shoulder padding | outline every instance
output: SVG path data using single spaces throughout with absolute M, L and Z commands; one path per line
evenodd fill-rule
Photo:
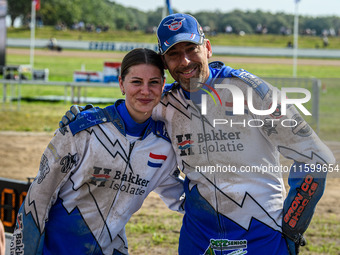
M 257 94 L 262 98 L 260 99 L 264 99 L 265 95 L 267 94 L 269 90 L 269 86 L 261 79 L 255 75 L 250 73 L 243 69 L 236 69 L 238 70 L 234 70 L 231 72 L 232 76 L 239 78 L 255 90 Z
M 153 130 L 155 135 L 164 139 L 169 142 L 171 142 L 170 138 L 167 132 L 165 125 L 165 123 L 161 121 L 155 121 L 154 130 Z
M 108 121 L 107 117 L 105 115 L 102 109 L 98 107 L 95 107 L 79 113 L 74 121 L 69 124 L 69 127 L 73 135 L 74 135 L 79 132 L 88 128 Z
M 209 67 L 216 69 L 222 69 L 225 65 L 223 62 L 219 61 L 214 61 L 209 63 Z

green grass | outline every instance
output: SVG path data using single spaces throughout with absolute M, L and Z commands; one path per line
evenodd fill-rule
M 1 128 L 2 131 L 18 131 L 41 132 L 49 132 L 53 131 L 58 128 L 58 124 L 61 119 L 61 117 L 70 107 L 59 103 L 33 103 L 22 102 L 20 111 L 13 110 L 17 106 L 14 101 L 11 110 L 9 105 L 7 105 L 8 108 L 3 109 L 0 113 L 1 122 L 2 127 Z
M 323 88 L 323 92 L 321 92 L 320 99 L 320 127 L 321 125 L 320 133 L 320 137 L 326 140 L 331 141 L 340 141 L 340 120 L 339 115 L 340 103 L 339 98 L 340 100 L 340 79 L 330 79 L 324 78 L 326 79 L 321 79 Z
M 129 245 L 129 252 L 132 254 L 154 254 L 161 253 L 156 249 L 161 249 L 163 254 L 177 254 L 179 233 L 182 223 L 182 214 L 176 213 L 171 211 L 166 208 L 160 210 L 147 208 L 143 207 L 140 212 L 133 216 L 126 226 L 126 233 L 128 237 Z
M 326 217 L 325 216 L 315 215 L 312 221 L 305 234 L 307 241 L 307 245 L 301 248 L 301 254 L 307 254 L 305 255 L 314 254 L 321 254 L 336 255 L 340 254 L 340 219 L 338 215 L 333 214 Z
M 121 59 L 113 59 L 98 57 L 92 57 L 90 60 L 87 56 L 81 57 L 75 57 L 67 56 L 67 54 L 62 55 L 48 56 L 34 56 L 34 65 L 35 69 L 40 69 L 49 68 L 49 80 L 54 81 L 73 81 L 73 72 L 78 70 L 79 71 L 84 64 L 86 70 L 91 71 L 103 71 L 103 63 L 106 61 L 121 61 Z M 30 63 L 30 55 L 11 55 L 7 54 L 6 59 L 7 65 L 17 65 L 26 64 Z

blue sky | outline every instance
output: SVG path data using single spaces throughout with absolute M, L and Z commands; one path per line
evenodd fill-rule
M 189 11 L 193 13 L 204 10 L 211 11 L 219 10 L 222 12 L 229 12 L 235 9 L 239 9 L 245 11 L 255 11 L 259 9 L 263 11 L 268 11 L 273 13 L 282 12 L 289 14 L 295 14 L 295 0 L 239 0 L 235 1 L 225 0 L 212 0 L 208 1 L 200 0 L 170 0 L 172 4 L 172 7 L 181 12 L 187 12 Z M 333 15 L 340 16 L 340 0 L 300 0 L 298 7 L 298 13 L 303 15 L 316 16 L 324 16 Z M 144 11 L 154 10 L 158 7 L 164 6 L 164 0 L 111 0 L 125 6 L 137 8 Z

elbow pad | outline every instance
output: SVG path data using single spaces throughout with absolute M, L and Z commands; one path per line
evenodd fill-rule
M 290 189 L 287 197 L 284 202 L 283 213 L 283 219 L 282 224 L 283 234 L 296 243 L 299 243 L 302 236 L 309 225 L 315 210 L 317 202 L 319 201 L 324 192 L 327 172 L 316 172 L 317 167 L 316 166 L 312 168 L 307 165 L 299 163 L 295 163 L 290 170 L 288 182 Z

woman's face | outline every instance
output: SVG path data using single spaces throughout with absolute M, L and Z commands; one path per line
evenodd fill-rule
M 165 81 L 158 67 L 148 64 L 141 64 L 130 67 L 124 81 L 119 76 L 119 84 L 122 92 L 126 94 L 125 102 L 127 109 L 134 121 L 138 123 L 142 123 L 146 121 L 151 115 L 153 109 L 159 102 L 161 98 L 162 91 Z

